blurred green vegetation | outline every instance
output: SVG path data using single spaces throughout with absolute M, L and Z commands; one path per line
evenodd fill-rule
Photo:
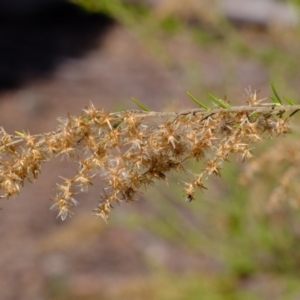
M 121 224 L 130 228 L 143 228 L 174 246 L 183 249 L 188 253 L 212 263 L 211 271 L 198 269 L 184 274 L 173 272 L 163 266 L 150 263 L 152 278 L 135 282 L 135 288 L 124 288 L 119 299 L 180 300 L 206 299 L 210 300 L 283 299 L 298 299 L 300 294 L 299 278 L 300 274 L 300 212 L 284 204 L 279 212 L 269 213 L 267 209 L 268 194 L 274 184 L 274 178 L 259 176 L 255 183 L 247 186 L 241 186 L 238 181 L 239 174 L 243 168 L 247 168 L 246 163 L 242 164 L 234 156 L 224 168 L 221 179 L 217 178 L 209 183 L 209 191 L 197 195 L 197 200 L 191 203 L 184 202 L 181 189 L 177 183 L 183 178 L 175 174 L 170 188 L 166 189 L 165 184 L 159 184 L 144 194 L 150 210 L 142 214 L 134 210 L 135 203 Z M 283 29 L 271 28 L 262 32 L 248 31 L 244 28 L 236 28 L 221 17 L 207 28 L 197 24 L 192 26 L 175 15 L 169 15 L 164 18 L 156 18 L 155 13 L 143 5 L 126 5 L 120 1 L 75 0 L 89 9 L 95 11 L 104 11 L 115 17 L 122 26 L 135 33 L 153 54 L 170 68 L 177 67 L 184 71 L 191 80 L 183 83 L 189 85 L 185 88 L 199 94 L 208 91 L 215 93 L 211 86 L 204 85 L 197 75 L 191 61 L 177 61 L 168 50 L 167 44 L 169 40 L 179 35 L 188 36 L 191 44 L 202 49 L 204 47 L 221 58 L 222 66 L 228 76 L 220 86 L 215 86 L 215 90 L 233 91 L 237 75 L 229 73 L 238 59 L 242 60 L 246 59 L 260 64 L 268 70 L 267 84 L 273 81 L 279 89 L 292 98 L 299 95 L 300 62 L 300 42 L 298 36 L 299 28 L 290 29 L 288 34 L 283 34 Z M 62 298 L 56 294 L 55 279 L 51 284 L 50 300 L 69 299 L 109 299 L 104 296 L 91 296 L 87 298 L 79 298 L 71 294 Z M 269 146 L 266 142 L 254 152 L 257 156 Z M 192 165 L 186 168 L 194 169 Z

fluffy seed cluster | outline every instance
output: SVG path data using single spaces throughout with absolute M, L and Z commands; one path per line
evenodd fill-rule
M 278 106 L 274 104 L 263 104 L 257 97 L 256 93 L 249 92 L 245 106 L 228 108 L 218 107 L 211 109 L 193 109 L 180 113 L 133 111 L 127 111 L 116 113 L 107 113 L 97 109 L 92 105 L 83 110 L 81 116 L 68 116 L 59 120 L 60 124 L 56 130 L 52 132 L 33 136 L 28 133 L 18 133 L 14 137 L 1 128 L 0 135 L 0 188 L 3 192 L 2 199 L 19 193 L 26 180 L 34 181 L 40 173 L 42 164 L 57 156 L 65 156 L 77 162 L 78 167 L 73 177 L 64 179 L 59 185 L 52 209 L 58 210 L 58 215 L 63 221 L 77 204 L 76 195 L 81 192 L 87 192 L 90 185 L 99 180 L 106 184 L 100 195 L 98 205 L 94 210 L 96 215 L 108 220 L 113 203 L 133 201 L 138 191 L 154 184 L 158 180 L 167 180 L 167 176 L 170 171 L 185 172 L 187 176 L 187 181 L 182 183 L 184 192 L 188 201 L 194 200 L 196 189 L 206 189 L 205 182 L 211 174 L 220 175 L 222 164 L 231 153 L 239 154 L 243 160 L 251 157 L 251 145 L 266 136 L 275 136 L 288 132 L 287 121 L 283 116 L 285 111 L 292 107 Z M 188 161 L 202 161 L 196 174 L 188 172 Z

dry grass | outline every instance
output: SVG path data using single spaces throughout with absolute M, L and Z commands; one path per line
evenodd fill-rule
M 246 185 L 247 185 L 254 181 L 257 177 L 273 179 L 274 185 L 270 192 L 267 207 L 269 211 L 279 210 L 282 204 L 288 204 L 294 208 L 299 208 L 300 202 L 300 188 L 298 182 L 300 174 L 300 148 L 299 141 L 294 139 L 292 140 L 277 141 L 273 147 L 268 149 L 263 153 L 254 159 L 250 161 L 248 166 L 240 177 L 240 183 Z
M 63 182 L 58 185 L 58 191 L 52 209 L 58 210 L 58 215 L 64 220 L 70 212 L 71 208 L 77 205 L 76 195 L 81 192 L 87 192 L 89 187 L 97 180 L 103 180 L 106 186 L 100 197 L 98 206 L 94 210 L 96 215 L 108 220 L 113 203 L 132 202 L 137 192 L 155 184 L 157 180 L 167 180 L 168 173 L 173 171 L 186 173 L 186 181 L 181 183 L 188 202 L 194 200 L 195 190 L 206 189 L 205 182 L 210 175 L 220 175 L 223 162 L 227 160 L 231 153 L 237 154 L 244 160 L 250 157 L 252 144 L 269 136 L 274 137 L 289 131 L 287 122 L 290 117 L 285 117 L 285 112 L 300 109 L 295 105 L 284 106 L 279 103 L 265 103 L 257 97 L 256 92 L 249 91 L 245 106 L 231 107 L 226 100 L 212 98 L 218 107 L 212 109 L 206 108 L 193 109 L 178 113 L 172 112 L 127 111 L 112 113 L 103 112 L 92 105 L 84 109 L 80 116 L 69 116 L 59 119 L 60 124 L 55 131 L 34 136 L 24 132 L 13 136 L 1 129 L 0 138 L 1 161 L 0 170 L 0 187 L 3 192 L 1 197 L 6 198 L 19 193 L 26 180 L 32 181 L 36 179 L 42 170 L 41 165 L 57 155 L 76 161 L 78 165 L 75 175 L 71 178 L 63 178 Z M 187 161 L 200 162 L 199 173 L 194 174 L 186 169 Z

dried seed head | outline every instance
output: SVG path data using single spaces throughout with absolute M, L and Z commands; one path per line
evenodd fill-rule
M 131 202 L 140 188 L 147 188 L 159 180 L 167 181 L 168 175 L 171 171 L 186 173 L 187 161 L 203 161 L 203 171 L 194 175 L 192 180 L 184 183 L 184 192 L 188 201 L 194 200 L 196 189 L 206 189 L 204 181 L 211 175 L 220 176 L 222 165 L 232 153 L 238 153 L 244 160 L 251 157 L 250 145 L 268 135 L 272 137 L 288 132 L 288 119 L 283 119 L 284 107 L 264 106 L 256 91 L 248 90 L 247 107 L 238 107 L 222 106 L 222 108 L 193 110 L 181 113 L 126 112 L 105 113 L 91 105 L 83 110 L 81 116 L 68 116 L 60 119 L 60 123 L 56 131 L 33 136 L 28 133 L 20 133 L 15 137 L 8 134 L 0 128 L 0 187 L 3 191 L 2 197 L 9 197 L 18 193 L 26 180 L 34 181 L 40 173 L 42 164 L 56 156 L 66 157 L 77 162 L 77 169 L 73 178 L 63 180 L 58 186 L 58 192 L 54 199 L 53 209 L 57 209 L 60 217 L 64 220 L 77 203 L 73 196 L 80 192 L 87 192 L 89 186 L 99 179 L 105 186 L 104 193 L 96 210 L 96 215 L 108 220 L 113 202 Z

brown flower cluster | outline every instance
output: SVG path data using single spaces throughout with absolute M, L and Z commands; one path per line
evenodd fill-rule
M 205 182 L 211 174 L 220 175 L 222 165 L 232 153 L 239 154 L 242 160 L 251 157 L 251 145 L 266 136 L 275 136 L 288 132 L 287 121 L 284 117 L 284 112 L 299 107 L 264 104 L 257 98 L 256 93 L 249 92 L 246 106 L 238 107 L 230 107 L 226 103 L 213 109 L 202 108 L 194 109 L 179 113 L 134 111 L 127 111 L 115 113 L 107 113 L 97 109 L 92 105 L 85 109 L 80 116 L 68 116 L 59 120 L 60 124 L 56 130 L 52 132 L 33 136 L 27 133 L 17 133 L 16 137 L 9 134 L 2 128 L 0 132 L 0 187 L 3 192 L 2 197 L 6 198 L 19 193 L 26 180 L 35 180 L 40 173 L 42 164 L 57 156 L 65 156 L 76 161 L 79 165 L 73 178 L 68 178 L 59 184 L 52 209 L 58 209 L 58 214 L 64 221 L 73 206 L 77 205 L 76 195 L 81 192 L 87 192 L 90 185 L 98 179 L 105 183 L 98 205 L 94 210 L 97 216 L 107 219 L 114 202 L 132 202 L 137 192 L 154 184 L 158 180 L 167 180 L 167 176 L 170 171 L 185 172 L 188 179 L 182 184 L 188 202 L 194 199 L 196 189 L 205 189 Z M 188 161 L 201 161 L 197 175 L 187 171 Z

